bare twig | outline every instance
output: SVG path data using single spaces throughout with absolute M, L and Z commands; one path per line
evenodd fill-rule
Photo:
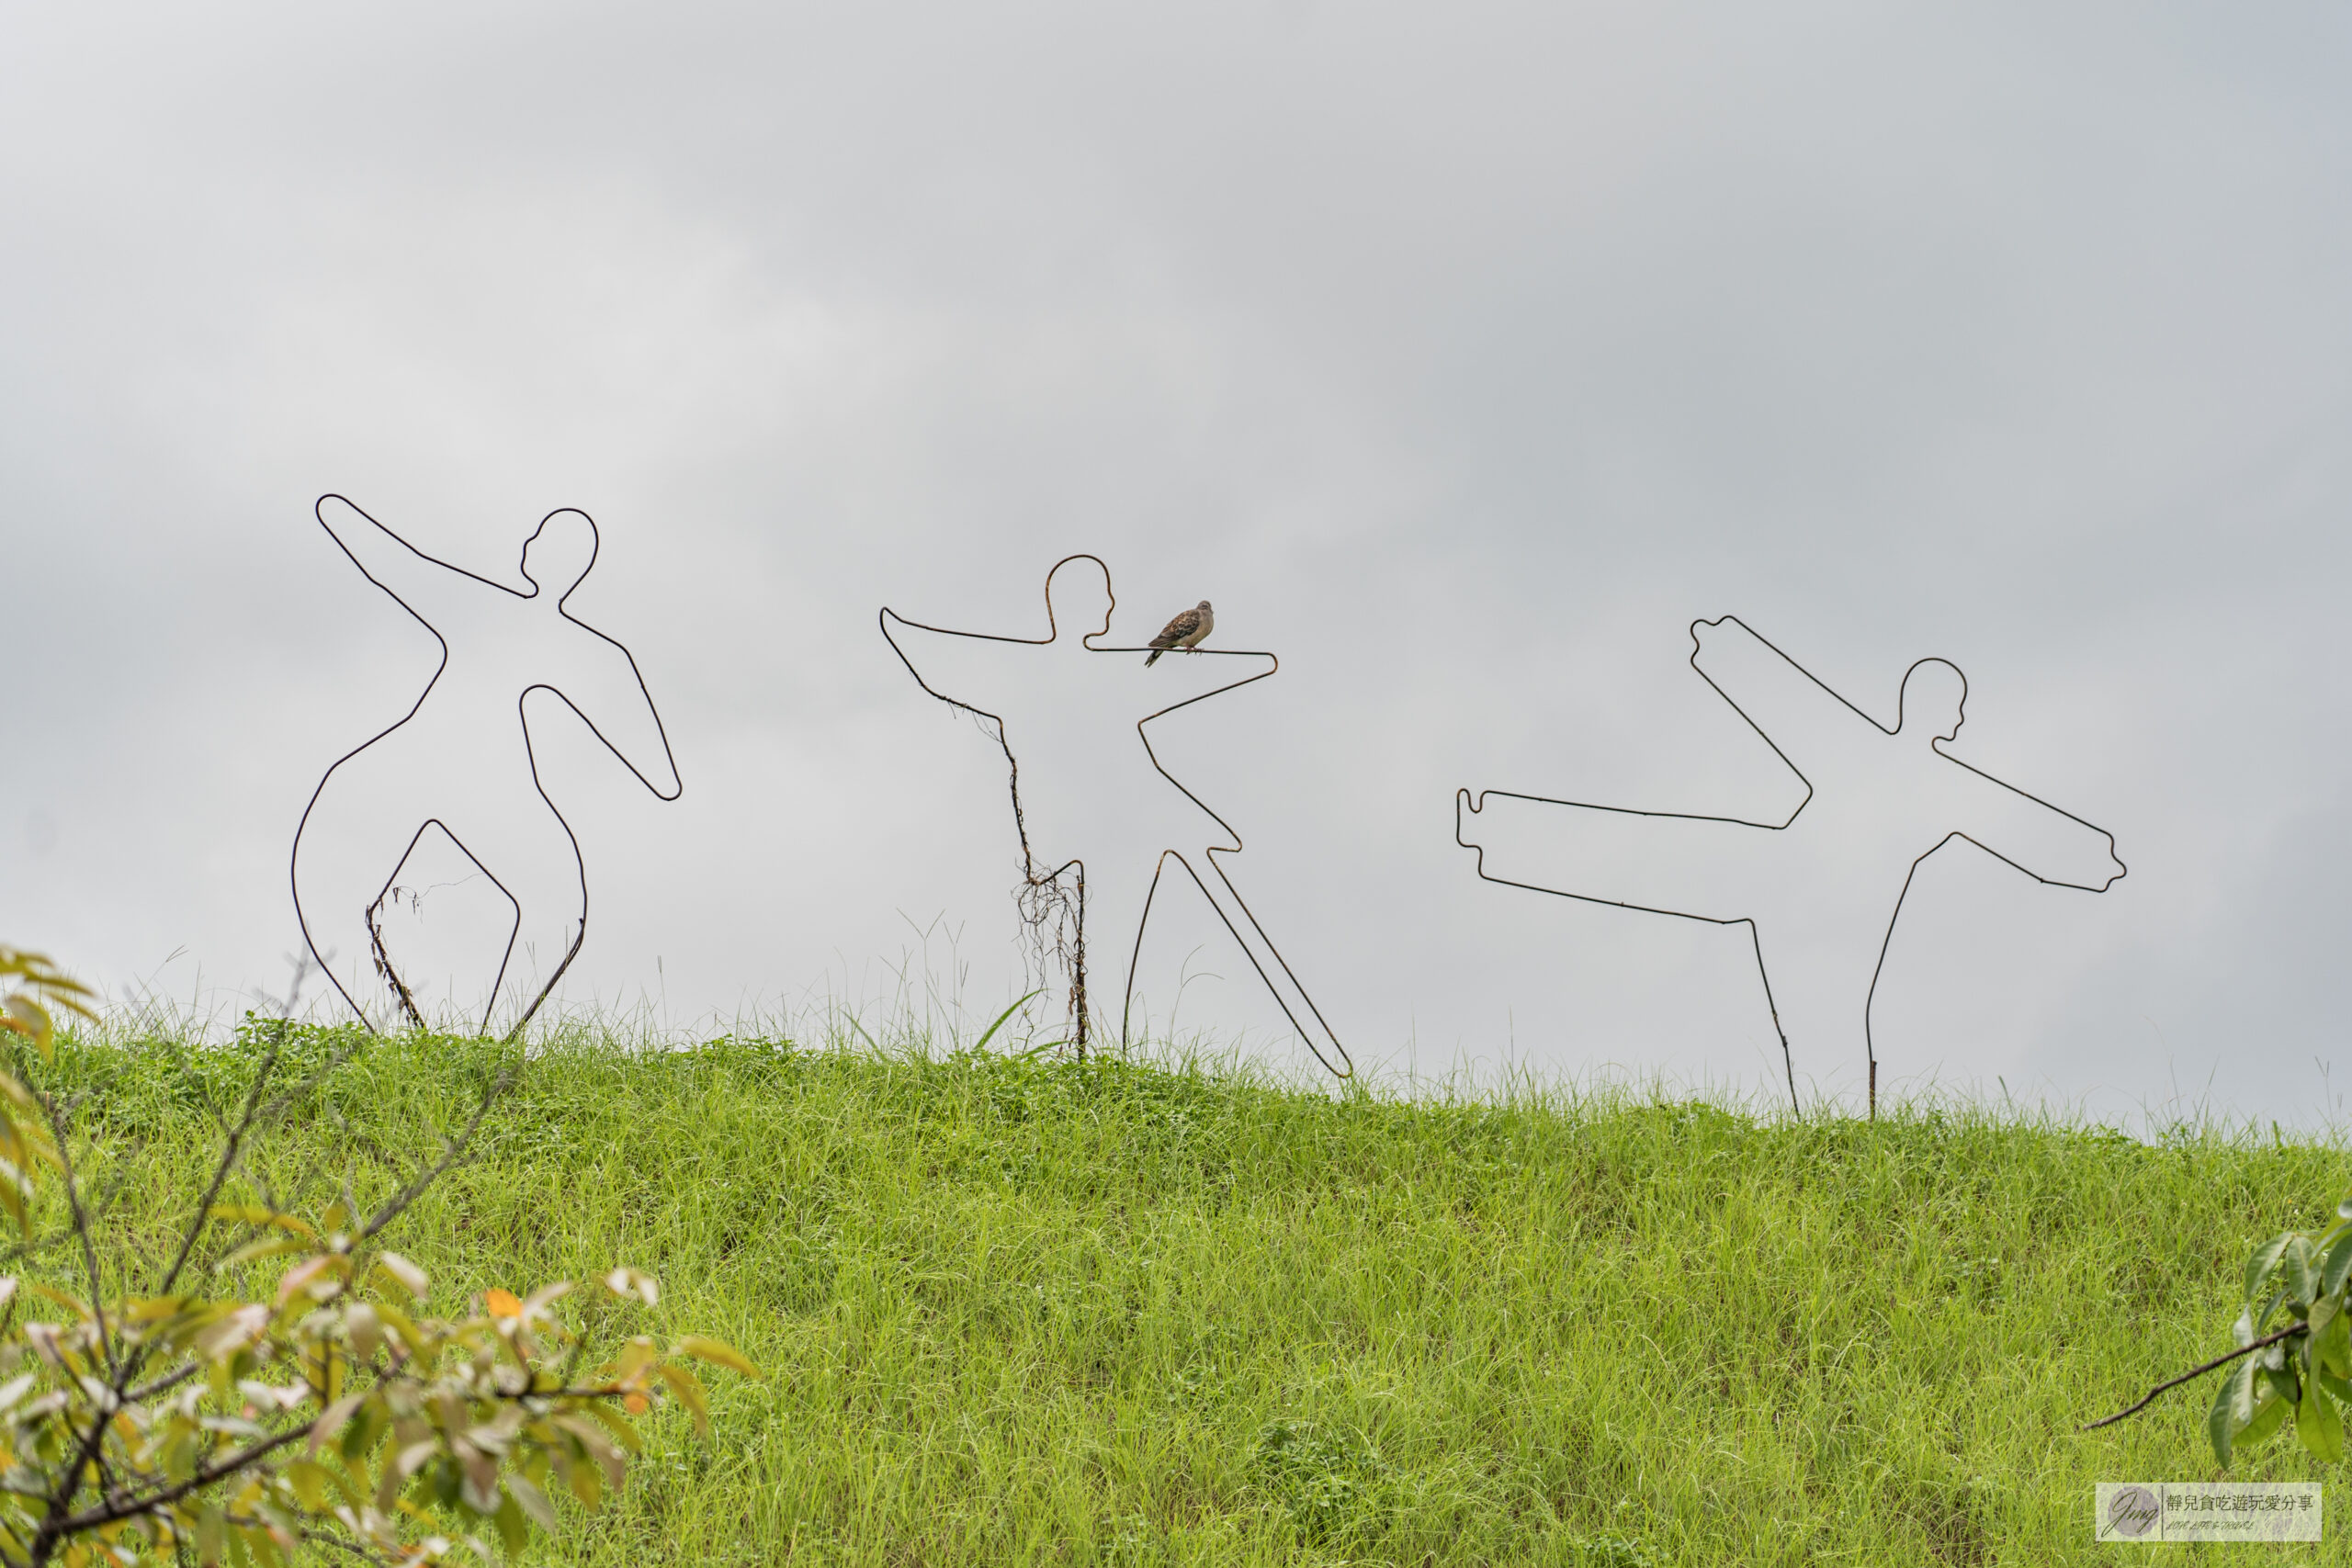
M 119 1503 L 111 1503 L 66 1517 L 53 1526 L 46 1520 L 35 1540 L 37 1561 L 43 1537 L 52 1540 L 111 1523 L 153 1512 L 198 1490 L 251 1467 L 271 1453 L 310 1435 L 314 1423 L 305 1423 L 251 1444 L 219 1461 L 197 1471 L 186 1480 L 158 1492 Z
M 232 1128 L 221 1120 L 225 1141 L 223 1150 L 173 1260 L 150 1293 L 155 1296 L 167 1296 L 187 1264 L 207 1225 L 219 1194 L 237 1165 L 239 1150 L 255 1122 L 263 1091 L 278 1058 L 278 1046 L 273 1045 L 265 1055 L 246 1095 L 245 1103 L 237 1124 Z
M 115 1365 L 113 1343 L 104 1310 L 103 1283 L 88 1214 L 83 1203 L 72 1157 L 68 1116 L 83 1100 L 79 1096 L 61 1106 L 54 1097 L 43 1092 L 39 1097 L 54 1136 L 73 1229 L 80 1243 L 87 1273 L 90 1310 L 98 1331 L 100 1348 L 109 1369 Z
M 414 1179 L 379 1208 L 352 1238 L 355 1247 L 370 1239 L 397 1218 L 434 1182 L 461 1161 L 495 1100 L 511 1086 L 514 1075 L 511 1069 L 500 1073 L 485 1090 L 480 1105 L 463 1131 L 447 1145 L 443 1158 Z
M 142 1404 L 183 1383 L 204 1370 L 202 1362 L 190 1360 L 174 1371 L 140 1387 L 126 1391 L 122 1398 L 130 1403 Z
M 306 1529 L 300 1532 L 300 1538 L 305 1544 L 325 1545 L 350 1554 L 369 1564 L 382 1565 L 389 1563 L 391 1560 L 364 1547 L 326 1531 Z M 234 1519 L 239 1524 L 246 1523 L 242 1519 Z
M 2086 1431 L 2114 1424 L 2139 1413 L 2163 1393 L 2255 1351 L 2307 1332 L 2307 1325 L 2296 1323 L 2224 1355 L 2214 1359 L 2156 1386 L 2132 1406 L 2107 1417 L 2087 1424 L 2079 1429 Z

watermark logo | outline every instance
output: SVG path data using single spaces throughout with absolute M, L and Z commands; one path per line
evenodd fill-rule
M 2145 1485 L 2127 1484 L 2112 1488 L 2100 1486 L 2101 1538 L 2133 1540 L 2146 1537 L 2161 1526 L 2162 1504 L 2156 1493 Z
M 2315 1541 L 2322 1540 L 2322 1483 L 2099 1483 L 2096 1487 L 2095 1529 L 2098 1540 L 2119 1542 L 2178 1542 L 2213 1540 Z

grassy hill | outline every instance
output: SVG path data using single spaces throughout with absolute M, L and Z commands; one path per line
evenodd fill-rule
M 2089 1529 L 2094 1481 L 2211 1477 L 2195 1390 L 2117 1429 L 2075 1430 L 2227 1344 L 2228 1281 L 2256 1237 L 2314 1221 L 2346 1180 L 2341 1152 L 2188 1132 L 2161 1144 L 1944 1106 L 1905 1109 L 1878 1122 L 1763 1123 L 1706 1105 L 1535 1094 L 1492 1104 L 1292 1090 L 1238 1072 L 725 1041 L 664 1053 L 581 1036 L 536 1048 L 485 1123 L 475 1160 L 447 1176 L 391 1239 L 434 1274 L 437 1301 L 636 1264 L 662 1278 L 668 1325 L 719 1335 L 763 1364 L 764 1383 L 714 1373 L 714 1441 L 666 1416 L 621 1500 L 573 1519 L 540 1560 L 604 1564 L 1400 1563 L 2052 1563 L 2107 1561 Z M 155 1038 L 68 1044 L 50 1082 L 88 1094 L 77 1114 L 110 1153 L 89 1179 L 118 1192 L 112 1232 L 151 1251 L 190 1201 L 218 1136 L 205 1106 L 242 1089 L 255 1052 Z M 368 1043 L 258 1156 L 269 1180 L 392 1188 L 412 1125 L 458 1126 L 510 1054 L 481 1043 L 427 1036 Z M 2308 1479 L 2316 1461 L 2278 1442 L 2238 1464 L 2240 1478 Z M 2265 1560 L 2345 1560 L 2334 1542 Z

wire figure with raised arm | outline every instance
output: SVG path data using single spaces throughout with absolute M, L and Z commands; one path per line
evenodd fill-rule
M 1005 753 L 1022 856 L 1024 918 L 1065 886 L 1075 887 L 1076 939 L 1066 950 L 1075 1042 L 1082 1054 L 1090 1029 L 1089 975 L 1109 971 L 1117 987 L 1123 1043 L 1131 1021 L 1136 967 L 1151 904 L 1171 862 L 1189 874 L 1241 948 L 1301 1038 L 1335 1076 L 1352 1074 L 1347 1054 L 1232 883 L 1224 859 L 1241 851 L 1239 835 L 1162 766 L 1147 727 L 1175 711 L 1273 675 L 1280 666 L 1272 653 L 1197 648 L 1212 626 L 1208 604 L 1182 613 L 1148 648 L 1108 645 L 1114 600 L 1107 566 L 1090 554 L 1058 561 L 1046 575 L 1046 637 L 1023 638 L 927 626 L 882 609 L 881 632 L 926 693 L 984 719 Z M 1188 653 L 1165 671 L 1146 669 L 1170 648 Z
M 1960 670 L 1939 658 L 1916 661 L 1902 681 L 1897 725 L 1889 729 L 1838 694 L 1736 617 L 1693 623 L 1691 665 L 1749 724 L 1806 787 L 1804 800 L 1783 822 L 1631 810 L 1492 790 L 1457 794 L 1456 841 L 1478 852 L 1478 874 L 1486 879 L 1566 897 L 1724 924 L 1747 923 L 1795 1097 L 1794 1047 L 1813 1057 L 1867 1062 L 1872 1114 L 1877 1067 L 1870 1010 L 1894 929 L 1920 863 L 1954 839 L 1963 839 L 2041 883 L 2100 893 L 2126 873 L 2108 832 L 1971 766 L 1943 750 L 1962 726 L 1967 686 Z
M 333 763 L 311 798 L 298 829 L 290 863 L 294 897 L 306 942 L 334 984 L 371 1030 L 379 1017 L 361 998 L 382 993 L 412 1026 L 424 1026 L 414 987 L 386 946 L 383 917 L 413 855 L 436 829 L 512 906 L 512 919 L 480 1025 L 485 1034 L 503 1008 L 519 1033 L 581 951 L 589 902 L 580 843 L 548 791 L 533 743 L 533 693 L 548 693 L 571 713 L 660 800 L 676 800 L 683 789 L 661 718 L 628 649 L 572 615 L 564 604 L 594 564 L 599 540 L 594 521 L 572 508 L 549 513 L 522 544 L 520 571 L 527 590 L 492 581 L 420 552 L 340 495 L 326 495 L 315 506 L 317 519 L 356 567 L 432 633 L 442 650 L 436 670 L 406 715 Z M 542 723 L 555 715 L 543 700 Z

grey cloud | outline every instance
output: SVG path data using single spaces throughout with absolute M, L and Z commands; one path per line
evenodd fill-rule
M 10 635 L 47 761 L 0 778 L 0 931 L 116 982 L 269 984 L 290 936 L 284 847 L 316 772 L 413 688 L 432 651 L 318 535 L 308 503 L 336 489 L 476 570 L 503 571 L 528 525 L 559 504 L 596 514 L 608 552 L 581 603 L 635 648 L 675 733 L 686 798 L 652 807 L 567 751 L 598 902 L 580 994 L 662 993 L 681 1016 L 865 975 L 944 912 L 984 1001 L 1015 981 L 1000 764 L 908 683 L 872 627 L 880 604 L 1027 616 L 1046 566 L 1079 547 L 1110 559 L 1125 603 L 1217 602 L 1221 631 L 1284 653 L 1283 676 L 1196 748 L 1235 805 L 1253 880 L 1360 1055 L 1586 1069 L 1609 1061 L 1748 1075 L 1766 1030 L 1737 954 L 1711 934 L 1482 886 L 1451 839 L 1451 792 L 1462 784 L 1703 809 L 1787 784 L 1682 661 L 1689 620 L 1736 611 L 1877 712 L 1913 657 L 1951 657 L 1973 681 L 1961 753 L 2114 829 L 2133 874 L 2101 898 L 2058 895 L 1955 861 L 1898 942 L 1904 1066 L 2129 1104 L 2202 1083 L 2249 1113 L 2304 1112 L 2343 1013 L 2341 594 L 2347 387 L 2346 23 L 2331 9 L 1980 7 L 1934 17 L 1871 8 L 1188 6 L 1150 13 L 1035 6 L 16 11 L 1 62 L 0 497 L 14 575 Z M 1237 984 L 1196 988 L 1198 1020 L 1266 1027 L 1263 1005 Z M 1392 604 L 1412 607 L 1406 636 L 1363 635 Z

